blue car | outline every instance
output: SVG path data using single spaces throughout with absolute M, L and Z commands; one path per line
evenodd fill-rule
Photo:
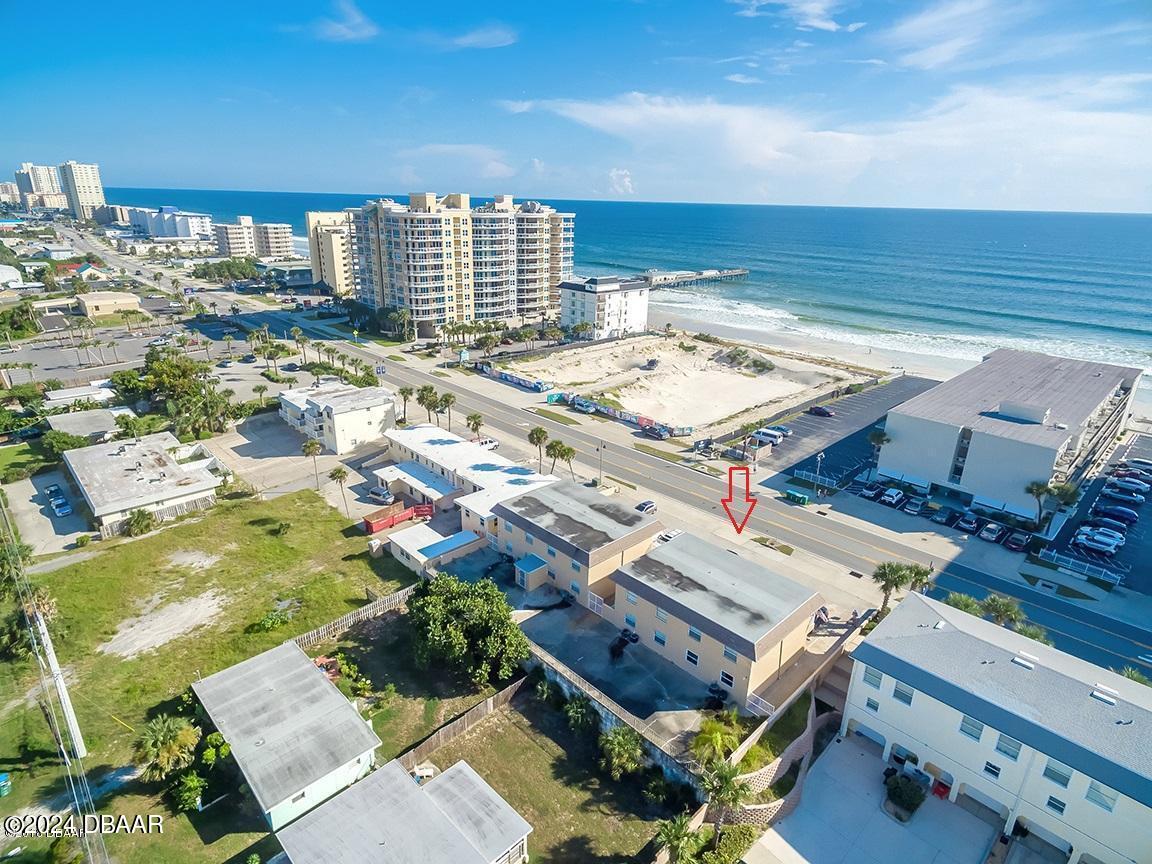
M 57 502 L 53 502 L 52 507 L 55 516 L 60 517 L 71 515 L 73 513 L 73 509 L 67 501 L 59 501 Z
M 1139 515 L 1133 510 L 1129 508 L 1115 505 L 1103 506 L 1098 505 L 1092 510 L 1092 515 L 1099 517 L 1104 517 L 1124 523 L 1127 525 L 1132 525 L 1139 521 Z

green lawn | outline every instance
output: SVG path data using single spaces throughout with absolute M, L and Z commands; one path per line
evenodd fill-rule
M 369 341 L 382 346 L 389 347 L 406 344 L 403 340 L 390 339 L 381 335 L 368 334 L 361 331 L 356 338 L 362 341 Z M 342 332 L 352 334 L 354 328 L 344 323 L 334 323 L 326 322 L 326 325 Z
M 571 733 L 561 712 L 544 706 L 532 697 L 519 697 L 510 707 L 497 711 L 468 733 L 435 752 L 430 760 L 443 770 L 463 758 L 534 828 L 529 838 L 529 850 L 533 864 L 598 864 L 633 860 L 655 834 L 659 820 L 669 814 L 652 811 L 643 796 L 639 781 L 628 778 L 616 783 L 596 769 L 599 756 L 595 738 Z
M 279 306 L 281 305 L 280 301 L 272 297 L 268 297 L 263 294 L 255 293 L 257 294 L 248 294 L 242 295 L 248 298 L 270 306 Z
M 562 424 L 571 426 L 580 425 L 579 421 L 565 415 L 557 412 L 539 408 L 530 408 L 529 410 L 538 415 Z
M 655 447 L 646 444 L 634 443 L 633 448 L 639 451 L 677 464 L 683 463 L 684 459 L 683 454 L 674 453 Z
M 805 691 L 776 721 L 772 726 L 749 751 L 741 763 L 741 769 L 746 773 L 757 770 L 769 764 L 781 753 L 804 731 L 807 721 L 807 716 L 812 697 L 810 692 Z
M 137 729 L 153 714 L 167 710 L 190 682 L 241 661 L 364 604 L 367 588 L 383 595 L 413 581 L 413 575 L 390 557 L 369 558 L 364 535 L 310 490 L 262 502 L 247 500 L 221 502 L 213 511 L 140 540 L 118 543 L 88 560 L 36 577 L 58 601 L 59 617 L 53 628 L 57 655 L 69 672 L 70 690 L 90 753 L 86 763 L 91 779 L 130 762 Z M 264 835 L 261 821 L 241 818 L 234 803 L 225 802 L 211 818 L 200 815 L 197 828 L 185 817 L 171 815 L 153 787 L 135 783 L 102 801 L 104 811 L 166 813 L 164 837 L 108 838 L 109 850 L 123 864 L 154 862 L 219 862 L 229 860 Z M 0 800 L 0 815 L 58 791 L 58 772 L 51 740 L 38 708 L 19 701 L 34 681 L 30 664 L 0 663 L 0 734 L 0 767 L 13 775 L 13 795 Z M 171 602 L 199 596 L 210 590 L 218 591 L 224 601 L 212 620 L 151 651 L 130 659 L 95 651 L 115 633 L 120 622 L 139 613 L 146 602 L 162 611 Z M 268 612 L 278 599 L 299 599 L 300 608 L 290 625 L 268 633 L 246 634 L 245 628 Z M 179 561 L 180 553 L 219 556 L 219 560 Z M 292 525 L 283 537 L 272 532 L 283 521 Z
M 27 469 L 33 472 L 55 462 L 45 451 L 39 439 L 20 443 L 0 445 L 0 478 L 8 470 L 14 468 Z

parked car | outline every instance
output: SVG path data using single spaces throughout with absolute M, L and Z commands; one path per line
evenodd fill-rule
M 144 272 L 143 271 L 138 269 L 137 271 L 136 269 L 134 275 L 139 276 L 143 276 Z
M 936 524 L 940 524 L 950 526 L 954 525 L 961 514 L 954 509 L 943 507 L 936 511 L 931 517 L 931 521 Z
M 681 529 L 670 529 L 660 533 L 656 539 L 660 542 L 667 542 L 673 539 L 683 533 Z
M 1126 541 L 1125 535 L 1106 529 L 1080 528 L 1073 537 L 1093 537 L 1112 544 L 1118 547 L 1125 545 Z
M 494 451 L 498 449 L 501 443 L 496 439 L 487 437 L 477 439 L 474 443 L 483 448 Z
M 752 433 L 750 437 L 759 442 L 764 443 L 769 443 L 775 446 L 783 442 L 785 436 L 781 433 L 766 427 L 758 429 Z
M 1111 556 L 1115 554 L 1117 546 L 1101 539 L 1090 536 L 1078 536 L 1073 539 L 1072 544 L 1082 549 L 1086 549 L 1107 556 Z
M 394 503 L 396 499 L 394 494 L 384 486 L 375 486 L 370 489 L 367 494 L 370 499 L 376 502 L 386 505 Z
M 1123 534 L 1128 530 L 1129 525 L 1127 523 L 1106 517 L 1096 517 L 1083 522 L 1081 526 L 1108 528 L 1117 532 Z
M 636 505 L 635 509 L 645 514 L 650 515 L 657 513 L 657 506 L 655 502 L 650 500 L 646 500 Z
M 57 517 L 62 517 L 70 515 L 73 513 L 73 509 L 67 501 L 57 501 L 52 503 L 53 514 Z
M 183 307 L 182 303 L 178 301 L 169 301 L 167 305 L 170 308 L 175 309 L 179 309 Z
M 147 347 L 161 347 L 170 345 L 172 340 L 167 337 L 161 336 L 162 337 L 157 337 L 145 343 Z
M 909 499 L 905 504 L 902 509 L 906 514 L 917 516 L 923 512 L 927 504 L 927 499 L 921 496 L 916 496 Z
M 1133 478 L 1110 478 L 1105 486 L 1145 495 L 1152 488 L 1152 485 Z
M 1003 542 L 1003 546 L 1011 551 L 1017 552 L 1021 552 L 1026 549 L 1030 539 L 1030 535 L 1024 532 L 1012 532 Z
M 145 299 L 155 300 L 159 300 L 164 299 L 164 295 L 157 293 L 152 293 L 145 295 Z
M 970 534 L 977 533 L 981 527 L 981 522 L 975 515 L 965 513 L 956 523 L 955 527 L 960 530 Z
M 240 362 L 247 364 L 257 362 L 257 358 L 255 354 L 246 354 L 241 358 Z
M 865 486 L 859 493 L 859 497 L 869 500 L 874 500 L 880 496 L 884 489 L 882 485 L 873 483 Z
M 1135 479 L 1144 482 L 1152 482 L 1152 470 L 1148 471 L 1144 471 L 1134 468 L 1129 468 L 1117 467 L 1108 472 L 1110 477 Z
M 1007 532 L 1007 529 L 1003 526 L 993 522 L 989 522 L 979 532 L 977 536 L 981 539 L 993 543 L 999 543 Z
M 300 370 L 300 367 L 297 363 L 291 362 L 285 364 L 281 364 L 279 367 L 280 370 L 284 372 L 295 372 Z
M 295 304 L 297 301 L 292 297 L 287 297 L 283 298 L 279 301 L 282 305 L 285 304 Z
M 56 484 L 51 484 L 44 489 L 44 494 L 46 499 L 49 503 L 53 503 L 57 501 L 67 501 L 60 486 Z
M 499 345 L 511 345 L 515 343 L 511 338 L 505 337 L 499 340 Z
M 1145 471 L 1152 470 L 1152 459 L 1135 457 L 1124 460 L 1123 464 L 1127 467 L 1134 468 Z
M 230 359 L 225 359 L 220 361 L 215 365 L 219 368 L 228 368 L 234 365 L 234 361 Z
M 1107 486 L 1100 492 L 1100 497 L 1121 502 L 1126 504 L 1139 506 L 1146 502 L 1145 496 L 1138 493 Z
M 789 427 L 782 425 L 775 425 L 767 427 L 770 430 L 778 432 L 786 438 L 792 436 L 793 430 Z
M 1102 504 L 1098 503 L 1094 508 L 1092 512 L 1092 516 L 1101 516 L 1122 522 L 1130 526 L 1139 521 L 1139 514 L 1129 508 L 1116 505 Z
M 905 493 L 899 489 L 894 487 L 889 487 L 879 499 L 880 503 L 893 507 L 900 507 L 906 499 Z
M 808 408 L 808 413 L 816 416 L 825 417 L 831 417 L 835 416 L 835 411 L 827 406 L 819 405 L 815 405 Z
M 670 436 L 666 430 L 659 426 L 651 425 L 653 426 L 646 426 L 643 430 L 643 434 L 651 438 L 658 440 L 667 440 Z

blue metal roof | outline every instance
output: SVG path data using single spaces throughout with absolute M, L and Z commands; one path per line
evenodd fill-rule
M 539 569 L 547 566 L 546 562 L 538 556 L 532 553 L 528 553 L 516 563 L 516 569 L 528 573 L 533 572 Z
M 469 531 L 461 531 L 451 536 L 419 549 L 419 554 L 430 559 L 456 550 L 473 542 L 478 539 L 476 533 Z

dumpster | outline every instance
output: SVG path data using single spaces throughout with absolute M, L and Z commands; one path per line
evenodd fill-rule
M 0 798 L 8 796 L 11 792 L 12 786 L 9 773 L 0 773 Z
M 790 490 L 785 491 L 785 500 L 795 503 L 803 505 L 809 504 L 809 495 Z

